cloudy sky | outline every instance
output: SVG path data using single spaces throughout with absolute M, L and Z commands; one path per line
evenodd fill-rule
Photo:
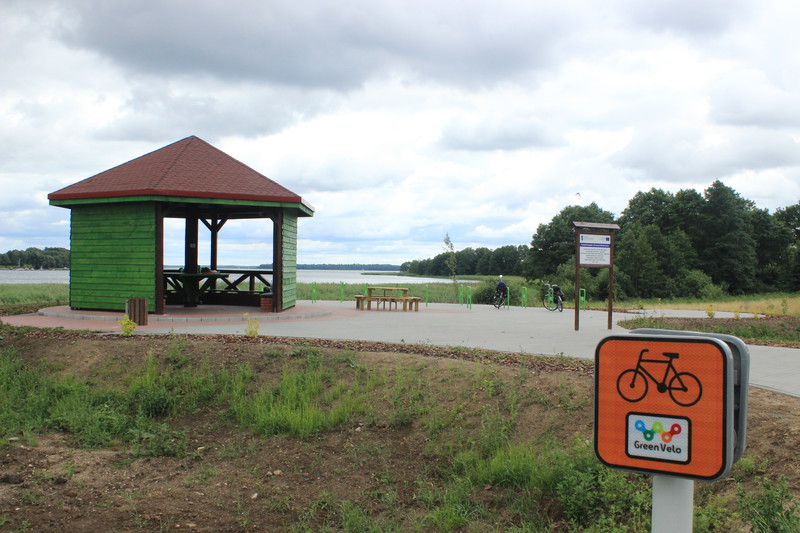
M 705 189 L 717 178 L 769 211 L 799 202 L 800 191 L 800 3 L 793 0 L 603 0 L 493 0 L 336 0 L 1 0 L 0 5 L 0 201 L 0 250 L 69 245 L 69 210 L 48 206 L 46 194 L 193 134 L 294 191 L 316 208 L 315 217 L 300 219 L 300 263 L 400 262 L 441 254 L 446 233 L 457 248 L 528 244 L 534 231 L 568 205 L 594 203 L 619 215 L 637 190 Z M 257 264 L 271 260 L 268 221 L 227 224 L 220 235 L 220 263 Z M 180 239 L 180 226 L 168 225 L 167 241 Z

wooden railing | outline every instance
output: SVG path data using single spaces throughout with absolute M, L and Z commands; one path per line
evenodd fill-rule
M 202 303 L 222 303 L 236 305 L 258 305 L 258 298 L 263 295 L 272 295 L 272 286 L 267 277 L 273 274 L 273 270 L 229 270 L 221 269 L 213 271 L 188 272 L 181 270 L 164 270 L 164 286 L 169 303 L 182 303 L 186 306 L 192 307 Z

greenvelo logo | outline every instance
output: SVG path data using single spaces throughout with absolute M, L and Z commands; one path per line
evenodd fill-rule
M 630 457 L 634 457 L 687 464 L 690 459 L 690 440 L 691 424 L 689 418 L 643 413 L 629 413 L 627 419 L 627 453 Z

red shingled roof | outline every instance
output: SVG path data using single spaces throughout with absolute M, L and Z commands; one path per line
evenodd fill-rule
M 105 171 L 49 194 L 47 199 L 58 200 L 123 197 L 128 196 L 166 196 L 302 203 L 301 197 L 195 136 L 191 136 L 184 139 Z

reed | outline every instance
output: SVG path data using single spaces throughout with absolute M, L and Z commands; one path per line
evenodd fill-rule
M 353 301 L 355 295 L 361 295 L 366 293 L 366 288 L 370 286 L 405 287 L 409 289 L 409 296 L 422 298 L 423 302 L 427 301 L 431 303 L 458 303 L 458 288 L 454 289 L 454 284 L 450 282 L 423 284 L 417 284 L 381 283 L 379 278 L 369 283 L 352 284 L 338 283 L 297 283 L 297 299 L 302 300 L 310 300 L 315 298 L 319 300 Z M 480 284 L 479 282 L 460 283 L 465 295 L 467 287 L 471 287 L 474 294 Z
M 6 284 L 0 285 L 0 305 L 12 305 L 36 303 L 46 303 L 49 305 L 59 305 L 66 304 L 69 299 L 69 286 L 66 284 L 48 283 L 46 284 Z
M 713 304 L 713 310 L 718 312 L 749 313 L 771 316 L 779 315 L 800 317 L 800 293 L 770 293 L 756 295 L 733 297 L 724 297 L 711 302 L 700 300 L 660 300 L 645 300 L 637 301 L 636 306 L 641 308 L 656 309 L 678 309 L 701 310 L 705 311 Z M 619 302 L 623 306 L 630 302 Z

